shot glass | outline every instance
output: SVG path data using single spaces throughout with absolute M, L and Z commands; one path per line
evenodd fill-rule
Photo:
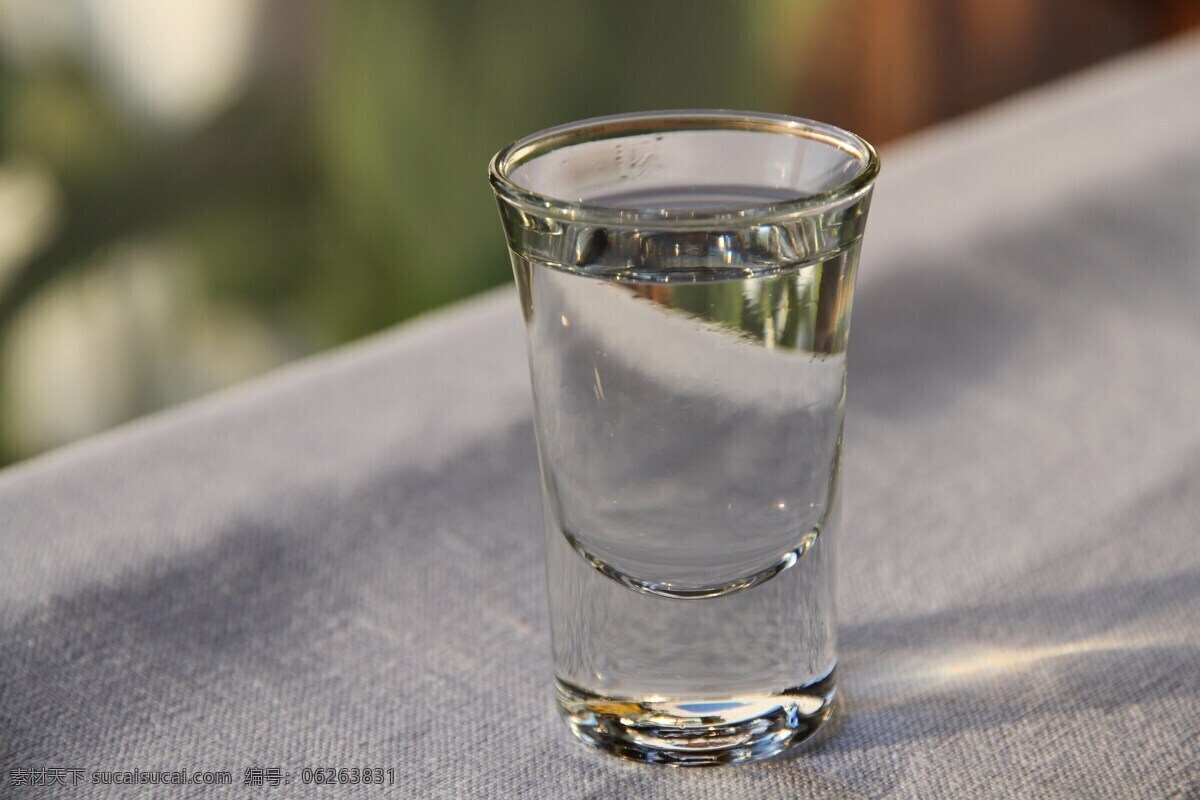
M 677 765 L 735 763 L 777 755 L 809 737 L 829 719 L 836 690 L 835 574 L 847 339 L 859 251 L 879 161 L 871 145 L 847 131 L 805 119 L 726 111 L 669 111 L 590 119 L 536 133 L 502 149 L 489 164 L 526 325 L 546 529 L 549 605 L 559 712 L 579 740 L 627 759 Z

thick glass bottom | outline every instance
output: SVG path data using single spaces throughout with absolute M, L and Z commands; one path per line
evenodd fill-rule
M 624 759 L 677 766 L 707 766 L 760 760 L 782 754 L 814 735 L 830 717 L 836 692 L 835 674 L 831 671 L 826 677 L 814 683 L 777 692 L 706 700 L 675 700 L 655 696 L 639 698 L 606 697 L 584 690 L 560 679 L 557 683 L 559 711 L 571 729 L 581 741 Z

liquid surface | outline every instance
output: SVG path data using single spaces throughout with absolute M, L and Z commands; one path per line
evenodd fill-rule
M 588 204 L 616 208 L 647 210 L 694 211 L 716 212 L 757 207 L 799 199 L 804 196 L 795 190 L 730 185 L 700 187 L 685 186 L 656 190 L 652 192 L 639 191 L 631 192 L 625 191 L 591 195 L 587 199 Z

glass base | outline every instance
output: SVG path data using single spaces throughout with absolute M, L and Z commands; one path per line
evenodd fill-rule
M 559 679 L 557 685 L 559 712 L 572 730 L 581 741 L 624 759 L 677 766 L 705 766 L 761 760 L 781 754 L 813 736 L 830 718 L 837 689 L 833 672 L 815 683 L 774 693 L 728 697 L 718 700 L 673 700 L 656 697 L 638 699 L 605 697 L 585 690 Z

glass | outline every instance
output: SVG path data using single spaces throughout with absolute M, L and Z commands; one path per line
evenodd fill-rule
M 684 111 L 626 115 L 585 121 L 537 133 L 500 150 L 490 167 L 525 318 L 546 526 L 549 599 L 559 711 L 575 734 L 589 744 L 631 760 L 685 765 L 731 763 L 776 755 L 811 736 L 829 717 L 835 692 L 835 574 L 846 347 L 858 255 L 879 160 L 870 145 L 850 132 L 799 118 L 721 111 Z

